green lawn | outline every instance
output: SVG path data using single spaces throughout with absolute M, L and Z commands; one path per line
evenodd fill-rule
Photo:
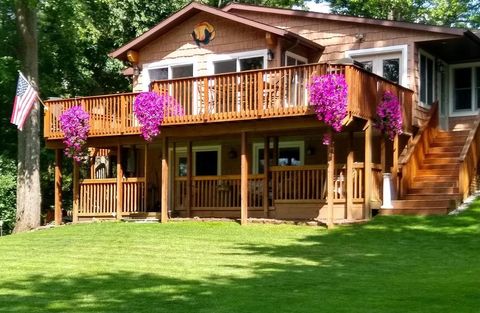
M 104 223 L 77 225 L 0 238 L 0 312 L 240 312 L 450 312 L 480 312 L 480 201 L 471 210 L 459 216 L 427 217 L 388 217 L 376 218 L 368 224 L 344 227 L 329 231 L 321 228 L 283 225 L 251 225 L 244 227 L 232 222 L 212 223 L 190 222 L 159 224 Z

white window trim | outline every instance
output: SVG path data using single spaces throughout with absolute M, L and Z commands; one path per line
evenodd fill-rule
M 476 102 L 476 80 L 477 76 L 474 69 L 476 67 L 480 67 L 480 62 L 472 62 L 470 63 L 466 63 L 456 64 L 450 65 L 449 72 L 450 79 L 449 88 L 450 88 L 449 97 L 450 103 L 449 116 L 453 117 L 468 116 L 478 115 L 480 113 L 480 109 L 474 108 L 479 105 Z M 470 68 L 473 76 L 472 79 L 472 106 L 470 110 L 455 110 L 454 95 L 454 73 L 453 75 L 454 70 L 461 68 Z
M 298 61 L 305 62 L 303 63 L 308 64 L 308 60 L 307 58 L 294 53 L 290 51 L 286 51 L 285 54 L 284 61 L 285 67 L 287 63 L 287 57 L 290 57 L 296 59 Z
M 421 83 L 421 57 L 422 55 L 432 60 L 433 62 L 433 100 L 434 102 L 437 98 L 438 100 L 436 81 L 436 75 L 437 77 L 436 68 L 436 58 L 432 55 L 421 49 L 419 49 L 418 52 L 418 101 L 420 106 L 424 108 L 429 108 L 432 106 L 431 105 L 427 103 L 423 103 L 420 98 L 421 94 L 420 95 Z M 427 90 L 427 98 L 428 96 L 428 88 Z
M 167 59 L 150 63 L 143 64 L 142 77 L 142 87 L 143 91 L 148 91 L 149 87 L 151 80 L 150 82 L 149 70 L 159 69 L 164 68 L 168 68 L 168 79 L 172 79 L 172 67 L 175 67 L 189 65 L 193 65 L 193 77 L 197 76 L 198 70 L 198 64 L 197 57 L 187 57 L 189 58 Z
M 395 53 L 401 53 L 400 64 L 401 74 L 399 83 L 403 86 L 409 88 L 408 73 L 408 45 L 406 44 L 404 45 L 400 45 L 383 47 L 363 49 L 353 50 L 349 50 L 345 52 L 345 57 L 349 58 L 360 57 L 364 57 L 376 55 Z
M 227 54 L 215 54 L 208 57 L 207 62 L 207 69 L 208 75 L 214 75 L 214 63 L 219 61 L 236 60 L 236 69 L 238 73 L 240 70 L 240 61 L 241 59 L 257 57 L 264 57 L 263 64 L 263 69 L 266 69 L 267 63 L 267 57 L 268 49 L 262 49 L 260 50 L 255 50 L 235 53 Z
M 297 146 L 300 150 L 300 166 L 304 165 L 305 159 L 305 142 L 303 141 L 279 141 L 278 146 L 279 150 L 281 148 L 297 148 Z M 253 143 L 253 152 L 252 173 L 254 174 L 258 174 L 259 159 L 259 151 L 264 148 L 264 143 L 262 142 L 256 142 L 258 143 Z M 273 143 L 270 143 L 270 148 L 273 148 Z
M 217 172 L 219 177 L 221 173 L 222 153 L 222 145 L 207 145 L 205 146 L 192 146 L 192 172 L 192 176 L 196 176 L 196 152 L 200 152 L 217 151 Z M 176 157 L 187 156 L 187 147 L 177 147 L 175 151 L 176 153 Z M 169 148 L 169 155 L 171 161 L 173 158 L 173 148 Z M 173 170 L 176 175 L 176 169 L 173 169 Z

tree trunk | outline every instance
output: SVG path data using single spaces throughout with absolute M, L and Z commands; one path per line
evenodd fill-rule
M 16 225 L 14 231 L 16 233 L 38 227 L 40 223 L 41 197 L 40 180 L 40 139 L 39 135 L 40 127 L 40 113 L 39 104 L 36 102 L 33 108 L 23 127 L 23 131 L 18 131 L 18 160 L 17 183 L 17 202 Z M 38 77 L 37 23 L 36 8 L 36 1 L 26 0 L 15 0 L 16 21 L 18 34 L 21 39 L 19 46 L 19 54 L 22 66 L 22 71 L 28 80 L 37 88 Z

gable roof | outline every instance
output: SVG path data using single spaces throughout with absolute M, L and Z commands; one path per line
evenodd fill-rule
M 195 15 L 196 13 L 204 12 L 255 28 L 267 32 L 289 39 L 297 40 L 308 47 L 311 47 L 323 51 L 324 47 L 297 34 L 289 31 L 246 18 L 218 9 L 205 5 L 194 2 L 191 3 L 167 18 L 152 28 L 116 50 L 110 53 L 109 56 L 123 60 L 127 59 L 127 51 L 132 49 L 137 50 L 156 39 L 170 30 L 174 27 Z
M 235 10 L 257 12 L 271 14 L 276 14 L 289 16 L 302 17 L 335 21 L 342 22 L 347 22 L 365 24 L 377 26 L 401 28 L 403 29 L 423 31 L 437 33 L 461 36 L 463 36 L 465 32 L 470 32 L 465 29 L 449 27 L 428 25 L 424 24 L 388 20 L 368 18 L 345 15 L 325 13 L 314 12 L 299 10 L 269 7 L 234 3 L 231 3 L 223 8 L 223 11 L 228 12 Z

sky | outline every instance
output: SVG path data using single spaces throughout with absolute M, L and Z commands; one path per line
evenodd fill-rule
M 310 11 L 317 12 L 326 13 L 330 13 L 330 7 L 328 3 L 315 3 L 315 1 L 307 1 L 306 4 Z

